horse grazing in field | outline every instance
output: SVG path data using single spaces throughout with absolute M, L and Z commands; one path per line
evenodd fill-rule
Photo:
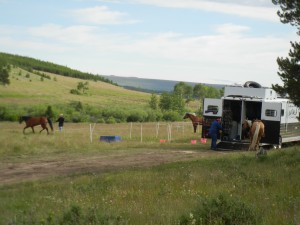
M 265 128 L 264 123 L 260 120 L 257 120 L 253 121 L 250 131 L 250 145 L 248 150 L 256 150 L 258 153 L 259 148 L 259 144 L 262 137 L 264 137 L 265 133 L 264 134 Z
M 197 116 L 193 113 L 186 113 L 184 117 L 183 118 L 183 119 L 187 119 L 187 118 L 191 119 L 193 125 L 194 131 L 194 133 L 196 133 L 197 127 L 198 125 L 202 125 L 203 123 L 203 118 Z
M 23 130 L 24 135 L 25 133 L 25 129 L 31 127 L 33 132 L 34 133 L 35 133 L 34 128 L 34 126 L 42 125 L 40 126 L 43 128 L 40 132 L 40 133 L 44 130 L 48 131 L 47 132 L 47 134 L 49 134 L 48 127 L 47 128 L 47 123 L 49 123 L 49 125 L 52 131 L 53 131 L 53 127 L 51 119 L 46 117 L 37 117 L 25 116 L 21 116 L 19 119 L 19 123 L 21 124 L 24 120 L 26 124 L 26 125 Z
M 252 125 L 252 121 L 250 120 L 246 120 L 248 119 L 244 120 L 243 124 L 242 125 L 242 140 L 245 139 L 250 138 L 250 130 Z

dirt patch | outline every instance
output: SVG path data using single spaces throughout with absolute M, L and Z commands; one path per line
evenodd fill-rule
M 66 175 L 90 173 L 101 173 L 123 169 L 148 167 L 179 161 L 194 160 L 200 158 L 225 154 L 224 152 L 204 151 L 195 151 L 165 150 L 161 151 L 153 150 L 154 151 L 141 152 L 130 154 L 126 153 L 106 154 L 100 154 L 89 156 L 80 156 L 70 159 L 65 156 L 48 160 L 36 160 L 28 162 L 14 163 L 1 163 L 0 168 L 0 185 L 3 185 L 29 181 L 50 177 L 66 176 Z

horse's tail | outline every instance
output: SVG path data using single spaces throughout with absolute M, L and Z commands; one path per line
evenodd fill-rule
M 255 150 L 256 143 L 257 141 L 260 128 L 260 124 L 257 123 L 255 131 L 253 136 L 251 145 L 250 145 L 249 149 L 251 149 Z
M 53 125 L 52 120 L 48 117 L 47 119 L 50 127 L 53 132 Z

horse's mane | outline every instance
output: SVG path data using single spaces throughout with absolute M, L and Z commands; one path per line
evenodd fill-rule
M 196 116 L 196 113 L 188 112 L 186 112 L 186 114 Z
M 245 121 L 244 119 L 243 128 L 245 128 L 250 129 L 252 125 L 252 121 L 251 120 L 247 120 L 247 118 Z M 247 125 L 247 127 L 244 126 L 245 125 Z
M 30 116 L 21 116 L 21 118 L 25 121 L 26 121 L 32 117 Z

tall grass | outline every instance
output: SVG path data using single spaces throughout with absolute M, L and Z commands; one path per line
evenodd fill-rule
M 91 172 L 43 179 L 38 181 L 24 182 L 8 185 L 0 185 L 0 224 L 150 224 L 185 224 L 197 224 L 195 213 L 201 214 L 203 208 L 209 213 L 225 208 L 228 212 L 223 212 L 227 218 L 239 212 L 243 212 L 244 207 L 250 210 L 250 214 L 255 216 L 252 224 L 300 224 L 300 181 L 299 177 L 300 167 L 300 153 L 299 146 L 278 150 L 270 150 L 267 156 L 260 158 L 255 158 L 254 153 L 242 152 L 236 152 L 222 155 L 218 157 L 205 157 L 192 161 L 171 163 L 163 165 L 144 168 L 127 168 L 99 173 L 95 170 Z M 125 140 L 119 143 L 104 143 L 97 141 L 90 143 L 89 135 L 79 129 L 71 129 L 72 125 L 66 125 L 65 133 L 57 133 L 53 135 L 39 134 L 32 134 L 22 135 L 21 129 L 9 128 L 17 125 L 9 123 L 4 123 L 0 132 L 1 142 L 6 144 L 0 150 L 1 162 L 5 163 L 9 162 L 14 163 L 29 161 L 33 158 L 45 159 L 62 155 L 70 157 L 79 157 L 83 155 L 108 154 L 120 152 L 133 155 L 135 151 L 146 151 L 163 148 L 163 152 L 175 149 L 179 151 L 192 150 L 199 152 L 206 150 L 206 145 L 191 145 L 188 141 L 196 136 L 190 133 L 164 145 L 153 141 L 145 142 Z M 221 218 L 203 224 L 226 224 Z M 222 208 L 218 202 L 223 202 L 228 206 Z M 149 140 L 154 139 L 150 134 Z
M 159 128 L 157 123 L 139 123 L 107 124 L 70 123 L 65 123 L 63 133 L 58 132 L 58 123 L 53 123 L 54 131 L 47 135 L 45 130 L 40 134 L 41 126 L 35 127 L 35 134 L 33 134 L 31 128 L 27 128 L 23 134 L 24 123 L 20 124 L 16 122 L 2 122 L 0 132 L 0 141 L 3 145 L 0 149 L 0 156 L 2 159 L 7 158 L 23 158 L 50 155 L 78 153 L 79 154 L 87 154 L 113 150 L 139 149 L 148 148 L 158 149 L 171 148 L 175 149 L 178 148 L 198 149 L 200 145 L 190 145 L 191 139 L 196 139 L 199 144 L 200 138 L 200 133 L 193 134 L 192 122 L 176 123 L 160 123 Z M 122 140 L 121 142 L 108 143 L 99 141 L 100 136 L 120 136 Z M 169 124 L 171 128 L 171 135 L 168 134 L 168 128 Z M 166 140 L 168 143 L 161 144 L 159 140 Z M 91 136 L 91 128 L 93 131 Z

